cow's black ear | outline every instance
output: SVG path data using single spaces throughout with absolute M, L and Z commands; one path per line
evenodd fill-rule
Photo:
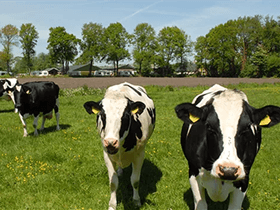
M 180 104 L 175 107 L 175 111 L 177 115 L 178 118 L 185 122 L 190 123 L 196 123 L 202 116 L 203 110 L 195 105 L 190 103 L 183 103 L 181 104 Z
M 254 123 L 262 127 L 270 127 L 275 125 L 279 123 L 280 121 L 280 108 L 276 106 L 269 105 L 259 109 L 255 109 L 254 112 Z
M 90 114 L 97 114 L 101 111 L 102 107 L 100 104 L 100 102 L 89 101 L 85 103 L 84 102 L 84 107 L 86 111 Z
M 138 102 L 134 102 L 130 105 L 131 107 L 131 113 L 134 114 L 140 114 L 138 115 L 142 114 L 142 113 L 144 110 L 146 106 L 145 105 L 145 104 L 139 101 Z

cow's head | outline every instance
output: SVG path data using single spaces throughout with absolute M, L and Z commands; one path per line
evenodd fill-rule
M 202 166 L 209 171 L 212 176 L 226 180 L 239 180 L 244 178 L 249 174 L 250 170 L 261 144 L 261 127 L 270 127 L 280 122 L 280 108 L 275 106 L 266 106 L 257 110 L 247 103 L 245 93 L 234 90 L 227 90 L 218 93 L 205 105 L 198 108 L 195 104 L 187 103 L 180 104 L 175 108 L 178 118 L 184 121 L 188 128 L 188 138 L 197 139 L 198 136 L 203 139 L 203 145 L 201 148 L 205 148 L 205 160 Z
M 98 102 L 90 101 L 85 103 L 84 107 L 89 114 L 97 114 L 97 127 L 102 140 L 103 146 L 109 154 L 116 154 L 129 132 L 132 118 L 136 115 L 140 115 L 145 108 L 145 104 L 141 102 L 133 102 L 127 99 L 119 99 L 117 100 L 104 98 L 102 101 Z
M 9 80 L 0 80 L 0 97 L 8 93 L 9 90 L 10 92 L 9 87 L 8 85 L 12 85 L 11 84 Z
M 15 108 L 19 108 L 19 109 L 23 106 L 26 101 L 33 103 L 32 102 L 32 89 L 31 89 L 28 87 L 24 85 L 18 84 L 20 85 L 16 85 L 14 90 L 15 104 Z

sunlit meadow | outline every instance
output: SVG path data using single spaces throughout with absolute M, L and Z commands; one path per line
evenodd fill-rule
M 87 114 L 83 107 L 83 103 L 89 100 L 101 100 L 104 94 L 104 89 L 91 89 L 85 86 L 77 89 L 64 89 L 60 91 L 60 108 L 61 118 L 60 122 L 61 130 L 55 131 L 56 121 L 52 119 L 46 122 L 46 129 L 37 136 L 33 136 L 34 129 L 32 125 L 33 118 L 27 119 L 29 136 L 24 139 L 22 126 L 18 115 L 13 112 L 13 103 L 0 100 L 0 135 L 0 209 L 69 209 L 102 210 L 107 209 L 110 195 L 109 190 L 107 171 L 103 158 L 101 143 L 96 130 L 95 116 Z M 156 128 L 146 148 L 146 157 L 141 174 L 140 193 L 143 205 L 140 209 L 147 210 L 172 210 L 193 209 L 193 200 L 188 179 L 188 166 L 181 149 L 180 142 L 180 134 L 182 123 L 175 115 L 174 108 L 179 103 L 192 101 L 193 97 L 209 87 L 205 86 L 173 88 L 173 87 L 146 86 L 146 90 L 155 103 L 157 114 Z M 250 176 L 250 184 L 247 195 L 243 204 L 243 209 L 276 209 L 280 209 L 280 124 L 268 129 L 263 129 L 263 139 L 261 149 L 252 168 Z M 231 85 L 226 87 L 241 89 L 247 94 L 250 104 L 257 108 L 270 104 L 280 105 L 280 84 L 265 84 L 261 85 L 253 84 L 241 84 L 236 86 Z M 129 180 L 132 167 L 128 167 L 120 179 L 120 188 L 118 192 L 118 210 L 129 210 L 134 209 L 132 203 L 132 190 Z M 214 203 L 209 201 L 209 210 L 227 209 L 227 202 L 221 203 Z

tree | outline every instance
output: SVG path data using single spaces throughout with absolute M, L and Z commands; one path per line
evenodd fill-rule
M 72 34 L 67 33 L 64 27 L 58 27 L 54 28 L 50 28 L 50 35 L 48 41 L 48 45 L 47 49 L 49 49 L 50 55 L 53 62 L 54 63 L 60 63 L 62 66 L 62 74 L 66 74 L 69 68 L 69 62 L 73 62 L 75 57 L 78 53 L 77 46 L 80 41 L 79 39 L 78 39 Z
M 158 63 L 163 69 L 163 75 L 171 74 L 172 73 L 171 64 L 172 61 L 177 61 L 182 62 L 187 53 L 191 51 L 191 43 L 188 36 L 186 35 L 184 31 L 179 29 L 179 28 L 175 26 L 173 27 L 166 27 L 162 29 L 159 33 L 158 38 L 158 50 L 157 48 L 158 56 Z
M 34 59 L 34 69 L 38 70 L 42 70 L 53 67 L 53 65 L 51 61 L 50 55 L 48 54 L 43 53 L 39 53 Z
M 134 30 L 133 42 L 134 46 L 133 52 L 133 56 L 135 63 L 139 65 L 139 74 L 142 75 L 142 69 L 143 65 L 147 67 L 152 64 L 152 60 L 155 53 L 156 46 L 156 42 L 155 31 L 152 27 L 152 26 L 146 23 L 141 23 L 143 24 L 138 24 Z
M 34 49 L 37 43 L 37 39 L 39 38 L 39 35 L 34 26 L 30 23 L 26 24 L 22 24 L 21 27 L 19 34 L 20 38 L 21 46 L 23 50 L 23 58 L 25 61 L 29 74 L 31 73 L 32 64 L 32 60 L 35 55 L 35 49 Z
M 89 76 L 91 76 L 92 70 L 92 68 L 94 60 L 100 61 L 101 57 L 102 48 L 104 45 L 102 41 L 102 37 L 104 33 L 104 29 L 101 24 L 94 23 L 90 22 L 89 24 L 84 24 L 82 30 L 82 40 L 80 43 L 80 47 L 82 51 L 82 55 L 81 55 L 80 59 L 82 59 L 85 63 L 90 62 Z
M 0 29 L 0 42 L 3 46 L 4 48 L 2 52 L 1 59 L 6 63 L 7 71 L 8 72 L 10 72 L 11 69 L 10 68 L 13 56 L 12 51 L 12 46 L 17 46 L 18 44 L 18 29 L 14 26 L 10 24 Z
M 251 74 L 253 69 L 250 65 L 253 54 L 257 51 L 257 47 L 261 40 L 262 29 L 259 15 L 254 17 L 250 17 L 238 18 L 238 20 L 229 20 L 226 24 L 221 24 L 210 30 L 210 32 L 206 35 L 204 39 L 200 38 L 197 42 L 195 48 L 197 53 L 196 58 L 198 62 L 198 66 L 202 66 L 207 67 L 206 70 L 209 76 L 226 76 L 235 77 L 239 76 L 241 71 L 248 71 L 241 74 L 244 75 Z M 244 68 L 250 68 L 247 70 Z
M 260 20 L 261 18 L 260 16 L 250 17 L 246 17 L 246 16 L 242 18 L 240 16 L 236 22 L 236 26 L 238 30 L 237 37 L 239 45 L 239 47 L 238 51 L 240 52 L 242 65 L 241 67 L 241 71 L 245 68 L 248 57 L 249 59 L 256 50 L 261 38 L 261 24 Z
M 128 49 L 126 49 L 131 39 L 131 36 L 127 33 L 125 29 L 121 24 L 121 23 L 116 22 L 118 23 L 112 23 L 105 29 L 103 42 L 105 45 L 104 49 L 102 53 L 103 54 L 103 58 L 101 59 L 106 59 L 107 62 L 113 61 L 114 65 L 114 69 L 116 64 L 116 72 L 118 76 L 118 71 L 119 61 L 123 60 L 127 58 L 130 58 L 130 55 Z
M 280 24 L 276 21 L 271 18 L 273 17 L 266 16 L 264 20 L 264 24 L 262 36 L 262 41 L 263 45 L 269 53 L 280 53 Z

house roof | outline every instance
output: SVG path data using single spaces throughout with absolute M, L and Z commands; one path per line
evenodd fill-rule
M 83 70 L 87 68 L 89 69 L 90 63 L 86 64 L 80 65 L 69 66 L 69 72 L 75 71 L 79 71 Z M 97 66 L 93 66 L 92 70 L 98 70 L 101 69 Z

